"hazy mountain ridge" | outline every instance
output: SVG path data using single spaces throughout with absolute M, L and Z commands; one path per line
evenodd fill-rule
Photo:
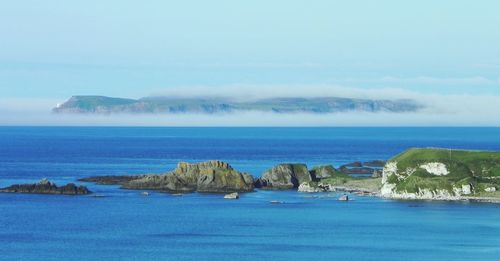
M 148 97 L 137 99 L 130 99 L 101 96 L 73 96 L 69 100 L 53 109 L 53 112 L 60 113 L 95 113 L 99 114 L 122 113 L 142 113 L 146 114 L 177 113 L 203 113 L 207 114 L 243 111 L 257 111 L 283 113 L 295 113 L 299 112 L 308 113 L 324 113 L 347 112 L 357 111 L 360 112 L 392 112 L 397 113 L 417 111 L 424 107 L 414 100 L 406 99 L 387 100 L 379 99 L 363 99 L 332 97 L 303 98 L 299 97 L 281 98 L 269 98 L 243 102 L 230 99 L 231 98 L 188 98 L 166 97 Z

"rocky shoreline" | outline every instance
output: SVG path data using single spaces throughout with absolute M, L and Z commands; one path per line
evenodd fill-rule
M 380 183 L 380 179 L 369 177 L 355 179 L 331 165 L 316 166 L 309 170 L 306 164 L 298 163 L 286 163 L 278 164 L 266 171 L 259 178 L 254 178 L 249 174 L 237 171 L 227 163 L 222 161 L 213 160 L 208 162 L 194 163 L 179 162 L 174 170 L 160 174 L 146 174 L 134 176 L 96 176 L 78 179 L 83 182 L 91 182 L 101 185 L 120 185 L 122 189 L 149 190 L 156 190 L 173 194 L 195 192 L 222 193 L 240 193 L 251 192 L 256 189 L 271 190 L 288 190 L 295 189 L 299 192 L 309 193 L 314 192 L 346 192 L 366 196 L 378 195 L 377 187 Z M 341 167 L 343 169 L 364 164 L 355 162 Z M 371 187 L 364 187 L 363 182 L 369 179 Z M 381 164 L 382 161 L 372 161 L 372 164 Z
M 303 163 L 284 163 L 275 165 L 256 178 L 247 173 L 238 171 L 226 162 L 215 160 L 197 163 L 179 162 L 175 169 L 164 173 L 118 176 L 95 176 L 78 179 L 83 182 L 91 182 L 101 185 L 119 185 L 122 189 L 145 190 L 155 190 L 174 194 L 195 192 L 214 193 L 224 193 L 228 199 L 238 199 L 240 193 L 252 192 L 256 189 L 271 190 L 296 190 L 303 193 L 344 192 L 364 196 L 374 196 L 391 199 L 408 200 L 470 201 L 500 203 L 499 180 L 495 174 L 484 172 L 486 166 L 494 170 L 500 169 L 500 154 L 493 154 L 493 159 L 490 153 L 485 161 L 467 163 L 466 161 L 452 162 L 439 162 L 432 159 L 425 161 L 407 157 L 407 153 L 418 156 L 430 150 L 426 149 L 414 150 L 400 154 L 387 162 L 379 160 L 364 162 L 358 162 L 342 165 L 338 169 L 331 165 L 316 166 L 310 169 Z M 77 195 L 83 195 L 91 193 L 86 187 L 69 184 L 59 187 L 47 180 L 38 183 L 15 185 L 1 189 L 0 192 Z M 453 168 L 473 166 L 482 168 L 485 177 L 479 177 L 473 172 L 460 173 L 453 169 L 449 170 L 449 165 Z M 352 173 L 371 175 L 356 176 Z M 442 153 L 433 149 L 432 153 Z
M 481 196 L 471 193 L 474 189 L 473 185 L 466 184 L 456 191 L 420 189 L 416 192 L 397 192 L 387 181 L 387 176 L 395 169 L 391 162 L 377 160 L 366 162 L 355 162 L 341 166 L 337 169 L 331 165 L 316 166 L 309 170 L 305 164 L 297 163 L 288 163 L 278 164 L 266 171 L 259 177 L 255 179 L 250 175 L 236 171 L 227 163 L 220 161 L 212 161 L 193 164 L 180 162 L 175 170 L 162 174 L 154 174 L 134 176 L 115 176 L 91 177 L 79 180 L 101 184 L 114 184 L 121 185 L 123 189 L 158 190 L 173 193 L 198 192 L 229 193 L 237 193 L 252 192 L 255 188 L 266 190 L 286 190 L 295 189 L 299 192 L 308 193 L 335 192 L 343 192 L 355 194 L 361 196 L 374 196 L 391 199 L 404 200 L 472 201 L 500 203 L 500 198 L 495 197 Z M 354 177 L 349 174 L 363 169 L 362 174 L 371 174 L 370 176 Z M 486 191 L 496 191 L 496 187 L 487 187 Z M 433 167 L 428 170 L 434 171 Z

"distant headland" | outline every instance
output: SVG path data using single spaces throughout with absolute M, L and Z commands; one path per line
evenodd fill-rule
M 248 111 L 255 111 L 281 113 L 311 113 L 315 114 L 345 112 L 390 112 L 394 113 L 415 112 L 423 108 L 422 105 L 413 100 L 407 99 L 359 99 L 353 98 L 331 97 L 304 98 L 300 97 L 274 98 L 261 99 L 250 101 L 240 101 L 229 98 L 189 98 L 167 97 L 148 97 L 137 99 L 130 99 L 101 96 L 74 96 L 65 102 L 56 106 L 52 111 L 56 113 L 82 113 L 101 114 L 124 113 L 140 114 L 191 113 L 198 113 L 209 114 Z

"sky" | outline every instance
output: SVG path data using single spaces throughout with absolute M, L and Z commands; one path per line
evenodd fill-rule
M 500 118 L 495 111 L 500 105 L 500 15 L 500 2 L 495 0 L 445 0 L 439 1 L 357 0 L 345 1 L 323 0 L 307 1 L 303 0 L 243 1 L 220 0 L 148 1 L 96 1 L 17 0 L 0 2 L 0 125 L 53 124 L 57 125 L 74 124 L 136 124 L 118 119 L 88 119 L 80 121 L 69 118 L 40 117 L 39 113 L 48 113 L 55 104 L 63 102 L 73 95 L 101 95 L 134 98 L 147 96 L 176 94 L 209 96 L 225 94 L 237 96 L 271 93 L 276 96 L 297 95 L 334 95 L 366 97 L 402 96 L 440 103 L 440 109 L 404 121 L 400 115 L 384 123 L 383 118 L 370 124 L 437 125 L 435 119 L 450 116 L 442 125 L 500 125 Z M 309 120 L 308 125 L 359 125 L 367 122 L 367 116 L 359 116 L 358 122 L 346 121 L 344 116 Z M 479 113 L 486 115 L 482 122 L 473 117 Z M 267 122 L 251 121 L 255 125 L 273 123 L 273 118 Z M 174 120 L 162 118 L 162 124 L 170 125 Z M 196 124 L 188 118 L 181 121 L 186 125 Z M 444 112 L 442 108 L 457 107 L 451 112 Z M 469 103 L 468 110 L 464 110 L 463 103 Z M 139 120 L 137 124 L 150 124 Z

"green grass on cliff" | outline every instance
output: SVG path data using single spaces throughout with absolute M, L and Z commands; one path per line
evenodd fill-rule
M 329 184 L 334 186 L 345 187 L 349 189 L 356 189 L 365 191 L 376 192 L 380 191 L 381 185 L 381 178 L 361 177 L 353 177 L 347 174 L 337 171 L 335 171 L 334 175 L 328 178 L 323 179 L 322 178 L 320 182 L 324 184 Z M 315 185 L 317 184 L 312 184 Z
M 427 149 L 410 149 L 396 156 L 389 161 L 398 161 L 398 168 L 400 171 L 409 167 L 415 168 L 422 164 L 433 162 L 440 162 L 445 164 L 450 172 L 449 176 L 456 176 L 465 177 L 469 176 L 484 177 L 493 177 L 500 176 L 500 152 L 480 151 L 454 150 L 444 149 L 425 148 Z M 415 174 L 425 175 L 425 171 Z
M 414 173 L 402 180 L 399 180 L 394 176 L 389 177 L 388 182 L 396 184 L 396 191 L 417 192 L 419 188 L 422 189 L 426 188 L 431 190 L 444 189 L 451 192 L 454 186 L 459 187 L 466 184 L 473 184 L 475 194 L 483 195 L 484 189 L 488 187 L 493 187 L 500 188 L 500 152 L 480 151 L 454 150 L 444 149 L 425 148 L 427 149 L 410 149 L 392 158 L 390 162 L 397 162 L 398 170 L 400 172 L 410 168 L 417 169 Z M 418 166 L 432 162 L 439 162 L 445 164 L 449 172 L 449 175 L 439 176 L 432 175 Z

